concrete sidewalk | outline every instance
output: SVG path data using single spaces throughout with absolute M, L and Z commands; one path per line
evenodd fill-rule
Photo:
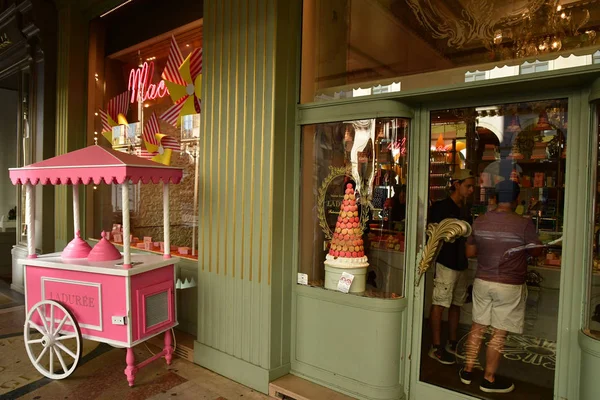
M 264 400 L 269 397 L 180 358 L 174 358 L 172 365 L 168 367 L 163 360 L 157 360 L 138 372 L 134 387 L 130 388 L 123 372 L 125 365 L 125 349 L 118 349 L 105 344 L 85 340 L 82 359 L 73 374 L 63 380 L 53 380 L 43 377 L 30 362 L 23 343 L 23 328 L 25 313 L 22 296 L 10 290 L 6 282 L 0 281 L 0 292 L 3 296 L 0 305 L 0 399 L 72 399 L 79 400 L 108 399 L 112 400 L 159 399 L 229 400 L 234 399 Z M 134 348 L 137 362 L 144 360 L 160 349 L 150 345 L 140 344 Z

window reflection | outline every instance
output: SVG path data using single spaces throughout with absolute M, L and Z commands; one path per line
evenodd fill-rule
M 453 2 L 422 0 L 344 0 L 340 1 L 304 0 L 303 21 L 302 102 L 311 102 L 474 81 L 595 64 L 597 58 L 600 2 L 542 0 L 526 0 L 517 2 L 469 0 Z
M 557 100 L 437 111 L 431 114 L 430 191 L 429 222 L 438 222 L 445 218 L 458 218 L 472 223 L 473 233 L 467 240 L 444 244 L 437 259 L 436 268 L 426 273 L 426 304 L 424 317 L 421 380 L 479 397 L 485 393 L 511 393 L 511 399 L 528 398 L 534 392 L 552 398 L 556 357 L 557 322 L 560 274 L 568 117 L 566 100 Z

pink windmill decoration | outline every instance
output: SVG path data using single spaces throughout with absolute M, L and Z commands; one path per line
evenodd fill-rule
M 102 129 L 102 133 L 112 144 L 112 127 L 119 125 L 119 115 L 121 115 L 124 120 L 129 108 L 129 92 L 127 91 L 111 99 L 108 103 L 107 110 L 99 109 L 99 114 L 101 119 Z
M 180 145 L 176 139 L 167 135 L 159 133 L 160 129 L 158 118 L 154 112 L 153 113 L 146 123 L 143 130 L 142 137 L 144 145 L 141 150 L 140 157 L 158 162 L 165 165 L 169 165 L 172 152 L 180 150 Z
M 199 113 L 201 112 L 202 61 L 203 57 L 202 53 L 202 49 L 194 49 L 184 61 L 184 59 L 174 37 L 172 36 L 169 55 L 165 69 L 162 76 L 167 87 L 174 104 L 159 117 L 175 127 L 179 125 L 181 116 Z

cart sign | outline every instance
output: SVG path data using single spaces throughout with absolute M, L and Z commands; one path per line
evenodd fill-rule
M 97 283 L 51 278 L 42 278 L 42 299 L 57 301 L 71 311 L 81 327 L 102 331 L 101 314 L 101 285 Z

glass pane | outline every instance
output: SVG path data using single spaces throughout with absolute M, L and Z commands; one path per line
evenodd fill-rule
M 201 85 L 202 59 L 202 21 L 195 21 L 173 32 L 169 32 L 114 54 L 105 55 L 100 47 L 90 49 L 91 53 L 96 53 L 97 70 L 101 72 L 94 75 L 95 91 L 90 94 L 90 102 L 95 105 L 92 138 L 98 144 L 119 151 L 125 152 L 166 165 L 183 168 L 183 179 L 179 185 L 170 185 L 170 231 L 171 251 L 181 257 L 197 259 L 197 234 L 198 148 L 200 133 L 200 101 L 196 94 Z M 129 186 L 129 200 L 132 247 L 162 253 L 164 248 L 162 184 L 139 184 Z M 93 187 L 93 204 L 90 208 L 94 213 L 92 237 L 99 238 L 102 231 L 109 232 L 110 241 L 122 244 L 122 191 L 120 186 L 101 184 Z M 170 54 L 173 39 L 185 62 L 167 71 L 167 60 L 178 59 Z M 91 31 L 98 36 L 103 36 L 94 30 L 111 33 L 112 26 L 101 27 L 101 19 Z M 186 107 L 174 107 L 175 102 L 182 103 L 185 98 Z
M 473 232 L 470 237 L 443 244 L 434 266 L 426 273 L 421 380 L 477 397 L 484 395 L 478 386 L 493 390 L 505 384 L 507 389 L 514 384 L 510 399 L 553 398 L 556 357 L 557 321 L 560 288 L 561 246 L 564 204 L 567 131 L 567 99 L 436 111 L 431 114 L 430 185 L 429 223 L 438 222 L 446 218 L 459 218 L 472 224 Z M 465 385 L 457 373 L 461 367 L 472 373 L 461 378 L 466 381 L 471 379 L 477 384 Z M 483 377 L 496 381 L 496 385 L 482 381 Z M 442 364 L 458 364 L 459 368 L 454 369 Z
M 15 240 L 17 227 L 17 205 L 19 200 L 18 189 L 21 185 L 13 185 L 9 177 L 8 168 L 13 168 L 22 167 L 21 161 L 18 156 L 20 149 L 19 140 L 22 136 L 19 130 L 21 115 L 19 111 L 19 101 L 18 74 L 13 74 L 0 80 L 0 99 L 2 99 L 2 106 L 0 112 L 2 123 L 2 133 L 4 150 L 0 159 L 0 164 L 4 170 L 3 175 L 0 179 L 0 186 L 2 189 L 0 192 L 0 232 L 14 232 L 10 235 L 3 235 L 6 245 L 5 249 L 15 244 Z
M 304 0 L 301 103 L 376 94 L 371 88 L 378 86 L 389 87 L 391 92 L 475 81 L 470 73 L 476 70 L 486 73 L 484 80 L 593 64 L 593 56 L 600 44 L 597 38 L 600 22 L 596 16 L 600 9 L 600 2 L 548 1 L 533 0 L 517 1 L 490 0 L 484 3 L 480 0 L 442 1 L 418 0 Z M 544 62 L 545 66 L 529 66 L 536 61 Z
M 380 118 L 310 125 L 302 127 L 302 182 L 300 227 L 301 243 L 299 275 L 299 282 L 318 287 L 343 291 L 343 287 L 338 285 L 347 276 L 342 273 L 351 274 L 350 293 L 369 297 L 394 298 L 403 296 L 405 255 L 404 250 L 404 229 L 406 221 L 406 197 L 408 162 L 407 155 L 409 120 L 398 118 Z
M 593 259 L 591 275 L 591 285 L 588 290 L 589 296 L 589 308 L 584 332 L 595 338 L 600 339 L 600 197 L 600 152 L 599 150 L 597 158 L 595 211 L 594 220 Z M 600 149 L 600 122 L 598 122 L 598 118 L 600 111 L 600 105 L 596 105 L 596 113 L 598 145 Z

